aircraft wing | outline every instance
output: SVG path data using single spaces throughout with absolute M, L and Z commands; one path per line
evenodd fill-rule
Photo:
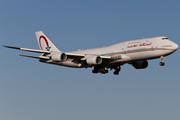
M 102 59 L 104 60 L 102 61 L 106 61 L 110 63 L 111 62 L 117 61 L 122 62 L 130 60 L 131 59 L 127 56 L 123 54 L 121 55 L 112 55 L 114 56 L 105 55 L 89 54 L 83 54 L 75 53 L 65 52 L 65 56 L 66 55 L 68 59 L 73 59 L 72 62 L 77 63 L 80 61 L 78 60 L 85 61 L 86 59 L 90 59 L 88 58 L 96 56 L 101 58 Z M 31 52 L 40 53 L 50 54 L 54 52 L 56 53 L 58 51 L 52 51 L 38 50 L 34 49 L 22 48 L 18 47 L 6 46 L 2 46 L 4 47 L 14 49 L 25 51 Z M 48 60 L 51 59 L 49 56 L 40 56 L 38 57 L 34 56 L 22 55 L 18 55 L 20 56 L 33 58 L 40 59 Z
M 34 49 L 30 49 L 17 47 L 8 46 L 4 46 L 2 47 L 12 48 L 10 49 L 15 49 L 19 50 L 32 52 L 39 53 L 49 53 L 50 55 L 51 51 L 38 50 Z

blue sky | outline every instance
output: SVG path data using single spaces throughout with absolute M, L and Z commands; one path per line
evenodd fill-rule
M 90 68 L 86 69 L 76 69 L 57 66 L 41 63 L 35 59 L 30 59 L 17 56 L 17 54 L 40 55 L 37 54 L 14 50 L 0 47 L 1 53 L 0 66 L 0 120 L 47 120 L 51 119 L 56 120 L 120 120 L 118 119 L 129 120 L 131 119 L 136 120 L 176 120 L 180 119 L 179 112 L 180 114 L 180 88 L 179 73 L 180 63 L 179 50 L 165 59 L 166 64 L 163 68 L 159 66 L 160 59 L 149 61 L 149 65 L 148 69 L 138 70 L 129 65 L 124 65 L 119 76 L 114 76 L 112 72 L 106 75 L 96 74 L 92 74 Z M 128 40 L 160 36 L 166 36 L 173 41 L 180 45 L 179 36 L 180 32 L 179 28 L 180 14 L 179 0 L 153 0 L 149 1 L 139 0 L 128 0 L 124 1 L 112 0 L 93 0 L 89 1 L 85 0 L 62 0 L 58 1 L 54 0 L 33 0 L 29 1 L 19 0 L 14 1 L 10 0 L 0 1 L 0 27 L 1 45 L 8 45 L 35 49 L 39 49 L 34 32 L 42 30 L 47 35 L 60 50 L 65 51 L 72 51 L 80 49 L 84 49 L 110 45 Z

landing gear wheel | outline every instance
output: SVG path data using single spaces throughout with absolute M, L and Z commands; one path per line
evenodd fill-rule
M 160 62 L 159 64 L 160 66 L 164 66 L 166 64 L 164 62 Z
M 108 73 L 110 71 L 106 70 L 105 69 L 105 73 Z
M 101 74 L 104 74 L 108 73 L 108 70 L 101 70 Z
M 92 70 L 92 73 L 96 73 L 97 75 L 98 71 L 99 70 Z
M 117 66 L 114 67 L 114 71 L 115 69 L 114 74 L 115 75 L 119 75 L 119 73 L 121 69 L 121 67 L 117 65 Z
M 114 75 L 119 75 L 119 71 L 114 71 Z
M 101 71 L 101 74 L 105 74 L 105 71 Z

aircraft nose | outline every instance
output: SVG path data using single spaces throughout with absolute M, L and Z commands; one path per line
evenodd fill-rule
M 173 47 L 176 51 L 179 47 L 178 44 L 174 43 Z

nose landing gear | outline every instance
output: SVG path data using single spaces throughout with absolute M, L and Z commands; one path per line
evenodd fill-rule
M 163 56 L 161 56 L 161 62 L 159 64 L 160 66 L 164 66 L 165 64 L 163 61 L 165 57 Z

